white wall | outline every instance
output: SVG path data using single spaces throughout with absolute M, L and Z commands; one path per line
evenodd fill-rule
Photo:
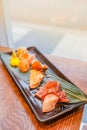
M 13 20 L 36 23 L 52 25 L 58 25 L 66 27 L 72 27 L 83 29 L 87 29 L 87 0 L 9 0 L 9 6 L 11 18 Z
M 2 0 L 0 0 L 0 45 L 3 46 L 13 47 L 12 42 L 13 44 L 12 33 L 11 26 L 9 16 L 8 5 L 8 1 Z

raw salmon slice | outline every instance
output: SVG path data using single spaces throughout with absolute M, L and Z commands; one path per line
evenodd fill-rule
M 45 99 L 43 98 L 48 94 L 53 94 L 57 95 L 58 93 L 61 89 L 61 84 L 59 82 L 50 80 L 51 81 L 47 81 L 47 83 L 39 89 L 39 91 L 34 95 L 37 97 L 41 99 Z

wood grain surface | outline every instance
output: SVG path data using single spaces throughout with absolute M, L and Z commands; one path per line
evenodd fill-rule
M 82 106 L 67 114 L 61 117 L 47 123 L 40 123 L 35 117 L 32 111 L 29 106 L 26 102 L 22 95 L 17 86 L 11 77 L 1 61 L 0 62 L 0 130 L 79 130 L 83 109 L 84 106 Z M 63 58 L 56 57 L 52 56 L 47 56 L 48 59 L 64 74 L 79 87 L 87 94 L 87 63 L 85 62 Z M 4 47 L 0 47 L 0 51 L 4 51 L 5 52 L 10 50 L 12 50 Z

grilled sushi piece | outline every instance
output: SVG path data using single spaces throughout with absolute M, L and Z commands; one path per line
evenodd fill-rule
M 47 83 L 38 90 L 40 91 L 36 91 L 38 92 L 34 95 L 37 97 L 43 100 L 44 98 L 47 94 L 53 94 L 57 95 L 58 93 L 61 89 L 61 84 L 59 82 L 50 80 L 51 81 L 47 81 Z
M 19 62 L 19 66 L 18 66 L 21 71 L 23 72 L 27 72 L 29 70 L 30 66 L 30 65 L 32 62 L 35 56 L 34 55 L 30 55 L 28 56 L 23 54 L 23 55 L 20 60 Z M 24 56 L 26 57 L 23 57 Z
M 55 109 L 57 103 L 60 102 L 61 102 L 65 103 L 63 102 L 68 103 L 69 101 L 69 100 L 64 90 L 61 89 L 61 85 L 58 81 L 54 81 L 50 80 L 51 81 L 47 81 L 45 85 L 43 86 L 36 92 L 35 96 L 41 100 L 42 100 L 43 104 L 42 105 L 42 112 L 49 112 L 53 110 L 54 109 Z
M 42 71 L 34 70 L 34 69 L 30 71 L 30 89 L 33 89 L 39 86 L 41 83 L 44 77 L 44 73 Z
M 49 94 L 47 95 L 46 95 L 44 99 L 42 108 L 42 112 L 49 112 L 53 110 L 53 108 L 54 110 L 58 101 L 58 97 L 54 94 Z

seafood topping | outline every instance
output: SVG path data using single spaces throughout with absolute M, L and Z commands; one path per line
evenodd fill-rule
M 20 59 L 23 55 L 24 54 L 28 54 L 27 48 L 25 47 L 19 47 L 17 50 L 17 54 Z
M 44 69 L 45 69 L 49 68 L 45 65 L 42 65 L 40 61 L 36 60 L 35 62 L 34 60 L 31 66 L 33 66 L 30 68 L 32 68 L 30 72 L 30 88 L 32 89 L 38 87 L 41 83 L 43 79 L 45 74 L 44 73 Z
M 64 90 L 61 90 L 57 95 L 59 98 L 59 102 L 64 102 L 68 103 L 69 101 L 68 96 L 67 98 L 66 94 Z
M 59 82 L 50 80 L 51 81 L 49 81 L 43 86 L 38 90 L 40 91 L 36 91 L 38 92 L 34 95 L 37 97 L 42 100 L 43 104 L 42 107 L 42 111 L 45 112 L 49 112 L 53 110 L 56 106 L 57 102 L 64 102 L 68 103 L 69 101 L 69 100 L 64 90 L 61 89 L 61 84 Z
M 39 70 L 44 70 L 48 68 L 48 66 L 41 64 L 41 62 L 37 60 L 33 62 L 32 65 L 32 69 Z
M 19 47 L 15 52 L 15 49 L 12 53 L 12 55 L 10 61 L 10 65 L 14 67 L 18 67 L 21 72 L 26 72 L 30 69 L 30 65 L 33 61 L 35 59 L 35 55 L 33 54 L 30 55 L 28 52 L 27 48 L 23 47 Z
M 20 59 L 19 66 L 18 66 L 21 71 L 23 72 L 27 72 L 29 70 L 30 66 L 30 65 L 35 57 L 35 55 L 27 55 L 23 54 Z
M 59 82 L 55 81 L 51 81 L 53 80 L 49 81 L 45 84 L 45 85 L 41 87 L 39 91 L 35 94 L 35 96 L 41 99 L 45 99 L 43 98 L 48 94 L 53 94 L 58 95 L 58 93 L 61 89 L 61 84 Z
M 29 82 L 30 89 L 33 89 L 39 87 L 42 82 L 45 75 L 45 73 L 48 68 L 48 66 L 43 64 L 38 60 L 36 60 L 36 58 L 34 54 L 29 54 L 27 48 L 23 47 L 20 47 L 16 50 L 18 51 L 13 51 L 12 54 L 10 61 L 10 65 L 13 67 L 18 67 L 21 72 L 28 72 L 26 71 L 31 70 L 29 71 L 30 73 L 29 78 L 30 84 Z M 61 85 L 58 81 L 50 80 L 48 81 L 42 86 L 40 88 L 35 94 L 35 96 L 41 100 L 42 100 L 42 112 L 49 112 L 53 110 L 56 106 L 58 102 L 68 103 L 69 101 L 69 100 L 64 90 L 62 90 Z
M 19 66 L 18 66 L 21 72 L 27 72 L 29 70 L 30 66 L 28 62 L 29 61 L 25 59 L 21 59 L 19 63 Z

